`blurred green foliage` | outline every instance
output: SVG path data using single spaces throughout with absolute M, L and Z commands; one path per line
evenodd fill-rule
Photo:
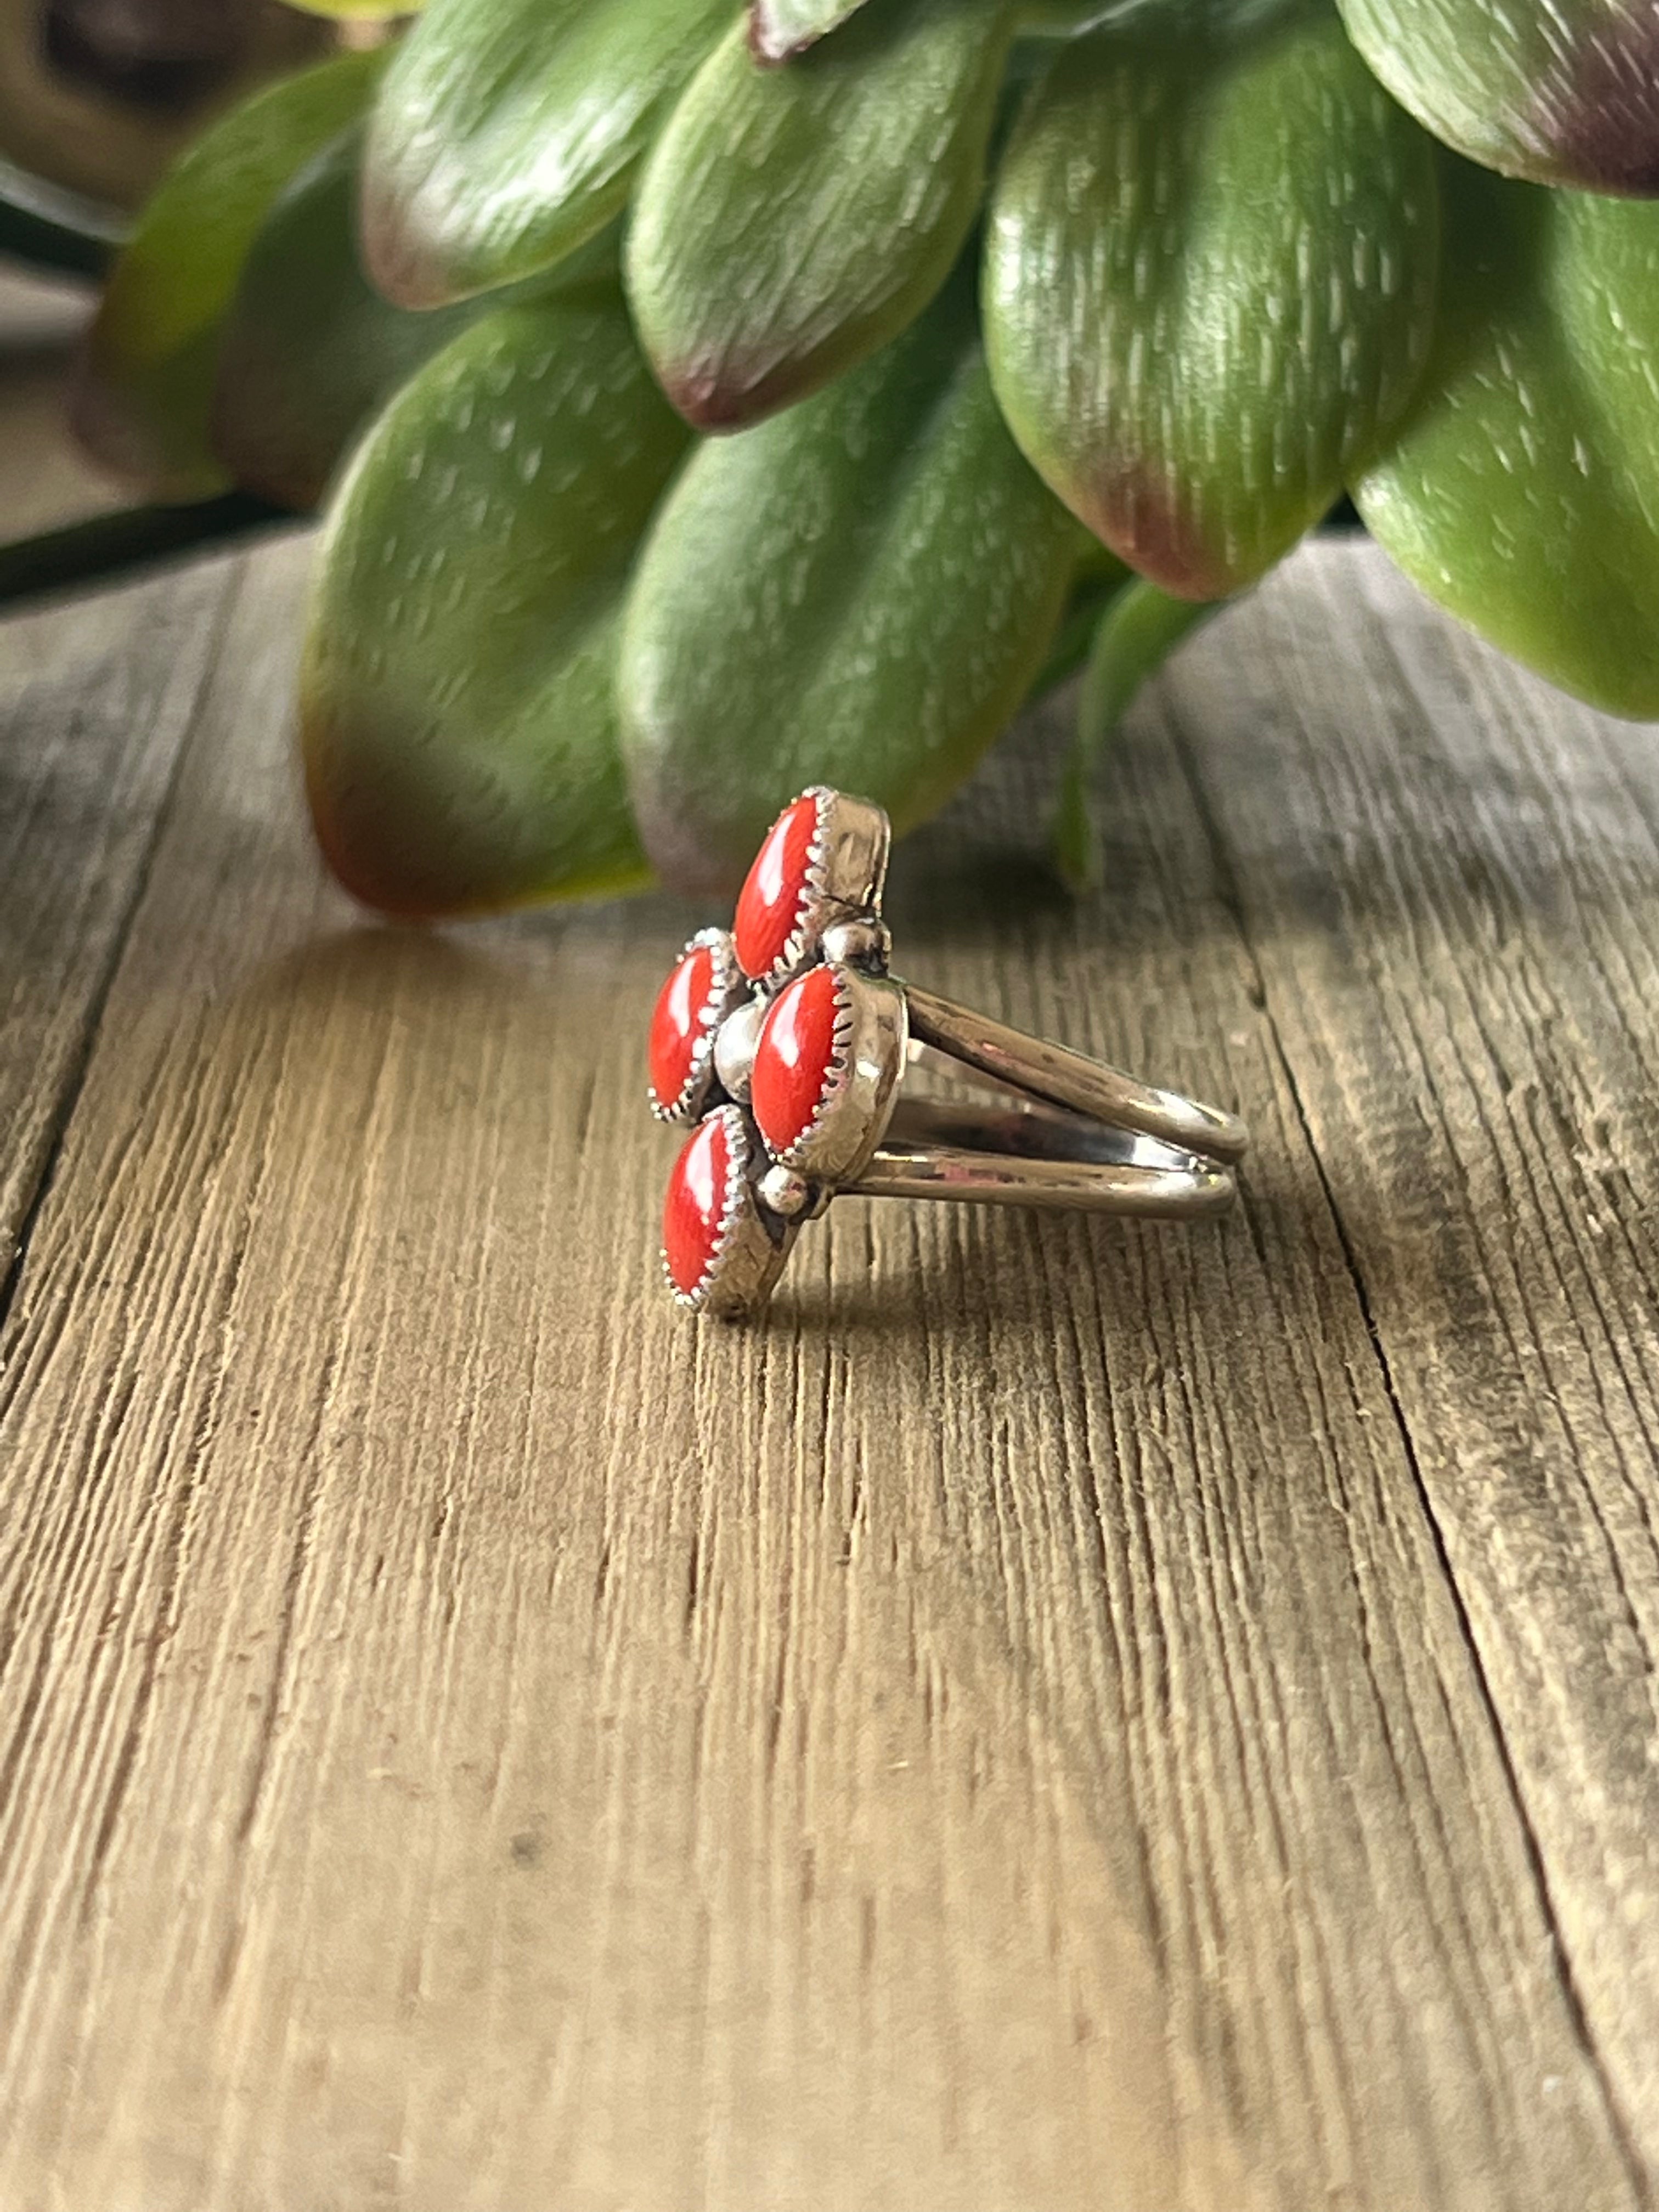
M 308 782 L 325 850 L 361 896 L 397 912 L 453 913 L 667 879 L 702 891 L 729 882 L 777 805 L 820 776 L 872 792 L 907 825 L 945 799 L 1044 672 L 1088 653 L 1081 746 L 1061 799 L 1059 849 L 1071 875 L 1088 877 L 1087 765 L 1137 685 L 1212 605 L 1251 585 L 1344 493 L 1421 587 L 1520 659 L 1616 713 L 1659 712 L 1659 82 L 1650 9 L 1635 1 L 1304 0 L 435 0 L 387 46 L 292 77 L 219 122 L 161 187 L 114 267 L 84 363 L 78 418 L 93 447 L 164 499 L 243 488 L 328 509 L 302 696 Z

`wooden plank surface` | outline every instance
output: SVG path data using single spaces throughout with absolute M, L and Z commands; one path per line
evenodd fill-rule
M 1353 550 L 1326 556 L 1295 607 L 1270 599 L 1257 615 L 1267 650 L 1238 667 L 1196 655 L 1173 677 L 1176 718 L 1206 737 L 1191 756 L 1267 1000 L 1365 1296 L 1400 1420 L 1457 1583 L 1589 2023 L 1650 2160 L 1659 2164 L 1659 1293 L 1653 1164 L 1659 1156 L 1659 767 L 1654 729 L 1620 724 L 1547 691 L 1437 617 L 1388 565 Z
M 149 586 L 86 602 L 71 618 L 48 613 L 9 622 L 0 672 L 0 1122 L 7 1139 L 0 1160 L 0 1275 L 3 1275 L 77 1085 L 84 1054 L 146 867 L 181 744 L 209 667 L 228 580 L 228 564 L 218 562 Z
M 818 2208 L 1634 2208 L 1648 2202 L 1659 2145 L 1656 2042 L 1651 1401 L 1654 852 L 1652 740 L 1566 707 L 1455 641 L 1362 550 L 1318 548 L 1200 639 L 1128 727 L 1104 779 L 1109 888 L 1073 909 L 1037 864 L 1046 776 L 1035 737 L 898 857 L 891 909 L 908 971 L 946 991 L 1243 1109 L 1258 1138 L 1241 1218 L 1193 1233 L 848 1202 L 804 1243 L 769 1322 L 746 1334 L 685 1325 L 655 1293 L 653 1214 L 668 1143 L 637 1107 L 638 1024 L 690 915 L 664 900 L 438 937 L 365 925 L 320 878 L 299 817 L 286 720 L 302 544 L 233 563 L 187 620 L 205 678 L 78 1070 L 0 1346 L 5 1503 L 0 1539 L 0 2207 Z M 0 668 L 47 669 L 58 726 L 73 725 L 82 625 L 114 635 L 139 593 L 0 629 Z M 40 899 L 84 897 L 86 824 L 45 812 Z M 40 957 L 6 939 L 7 988 Z

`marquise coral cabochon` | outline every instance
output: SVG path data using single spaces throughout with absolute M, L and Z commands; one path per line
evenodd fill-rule
M 715 1279 L 743 1195 L 748 1145 L 740 1110 L 728 1105 L 707 1116 L 686 1141 L 671 1174 L 665 1195 L 663 1218 L 663 1261 L 671 1286 L 682 1299 L 698 1303 Z
M 845 993 L 837 969 L 823 964 L 809 970 L 781 993 L 767 1013 L 757 1048 L 751 1079 L 751 1105 L 762 1135 L 775 1158 L 787 1159 L 817 1121 L 845 1060 L 842 1048 L 848 1024 Z
M 746 974 L 757 980 L 769 975 L 782 961 L 800 924 L 811 889 L 814 855 L 820 823 L 821 794 L 810 791 L 790 804 L 778 817 L 766 838 L 744 884 L 737 904 L 734 933 L 738 960 Z
M 653 1109 L 660 1118 L 685 1120 L 695 1113 L 711 1059 L 714 1033 L 731 1004 L 736 981 L 731 941 L 724 931 L 702 931 L 686 948 L 659 992 L 651 1021 L 648 1046 L 649 1088 Z

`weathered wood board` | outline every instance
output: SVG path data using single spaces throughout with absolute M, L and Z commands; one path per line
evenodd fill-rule
M 1654 1756 L 1653 1144 L 1659 785 L 1651 739 L 1565 705 L 1451 633 L 1361 547 L 1319 546 L 1202 636 L 1132 720 L 1103 780 L 1109 886 L 1073 908 L 1040 866 L 1047 768 L 1030 737 L 896 860 L 891 918 L 917 978 L 1246 1111 L 1258 1138 L 1241 1217 L 1196 1232 L 848 1202 L 804 1243 L 769 1322 L 746 1333 L 685 1324 L 656 1293 L 653 1213 L 671 1145 L 638 1106 L 638 1026 L 691 915 L 665 900 L 439 936 L 379 929 L 323 882 L 300 817 L 286 722 L 303 543 L 0 629 L 0 672 L 51 730 L 103 732 L 109 807 L 59 805 L 14 715 L 7 775 L 37 798 L 0 966 L 28 1036 L 74 1038 L 0 1063 L 24 1146 L 10 1204 L 28 1239 L 0 1348 L 0 2206 L 189 2208 L 1088 2208 L 1088 2212 L 1639 2207 L 1659 2164 L 1659 1781 Z M 141 702 L 123 750 L 107 702 L 112 652 Z
M 212 659 L 230 571 L 218 562 L 142 587 L 87 600 L 72 613 L 41 612 L 7 623 L 0 693 L 0 1127 L 7 1134 L 0 1162 L 0 1246 L 7 1266 L 78 1083 L 81 1066 L 144 874 L 182 744 Z

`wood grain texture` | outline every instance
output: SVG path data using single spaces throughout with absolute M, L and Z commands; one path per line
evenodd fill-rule
M 287 708 L 303 546 L 254 554 L 197 619 L 210 666 L 0 1344 L 0 2206 L 190 2208 L 1073 2208 L 1139 2212 L 1641 2206 L 1653 2152 L 1638 2059 L 1653 1962 L 1638 1647 L 1659 1582 L 1638 1541 L 1654 1480 L 1633 1413 L 1652 1250 L 1639 1144 L 1654 1031 L 1637 988 L 1659 879 L 1638 831 L 1639 741 L 1509 678 L 1471 704 L 1463 647 L 1411 608 L 1377 622 L 1372 557 L 1313 553 L 1200 640 L 1124 735 L 1102 792 L 1110 888 L 1081 909 L 1056 899 L 1035 861 L 1044 781 L 1036 738 L 899 856 L 892 918 L 919 980 L 1247 1110 L 1258 1142 L 1240 1218 L 1194 1233 L 848 1201 L 804 1243 L 769 1322 L 746 1334 L 685 1324 L 656 1292 L 653 1214 L 671 1144 L 636 1106 L 640 1022 L 690 915 L 662 901 L 437 937 L 367 926 L 320 879 L 296 807 Z M 1446 1041 L 1472 1004 L 1510 1019 L 1505 1117 L 1446 1115 L 1447 1074 L 1398 1040 Z M 1522 957 L 1462 868 L 1475 840 L 1506 854 L 1553 950 Z M 123 620 L 124 595 L 0 629 L 0 667 L 63 627 L 58 712 L 73 713 L 77 626 Z M 1594 1100 L 1578 1147 L 1631 1178 L 1583 1228 L 1565 1117 Z M 1601 959 L 1624 943 L 1618 1024 L 1585 1013 L 1591 878 Z M 1620 760 L 1602 804 L 1577 763 Z
M 1653 1165 L 1659 1154 L 1659 758 L 1652 728 L 1618 723 L 1559 696 L 1432 614 L 1393 570 L 1360 547 L 1332 548 L 1255 615 L 1260 654 L 1193 656 L 1174 676 L 1176 715 L 1204 739 L 1190 753 L 1273 1019 L 1364 1293 L 1399 1415 L 1463 1601 L 1588 2020 L 1647 2160 L 1659 2165 L 1659 1276 Z
M 0 1158 L 0 1277 L 4 1274 L 66 1107 L 72 1103 L 85 1048 L 140 887 L 181 744 L 210 664 L 229 571 L 220 562 L 137 591 L 86 603 L 71 618 L 49 613 L 10 622 L 0 668 L 0 1124 L 7 1136 Z

